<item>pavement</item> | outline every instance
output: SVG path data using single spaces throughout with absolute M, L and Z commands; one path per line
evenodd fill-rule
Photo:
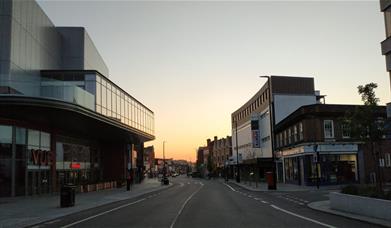
M 171 228 L 182 227 L 190 228 L 197 227 L 317 227 L 380 227 L 376 225 L 315 210 L 308 208 L 306 203 L 327 199 L 326 191 L 276 192 L 263 192 L 251 191 L 236 185 L 217 180 L 206 180 L 181 176 L 170 180 L 174 183 L 172 187 L 156 193 L 145 194 L 141 196 L 111 204 L 89 209 L 50 221 L 35 225 L 34 228 L 41 228 L 60 227 L 64 228 L 73 227 L 167 227 Z
M 76 194 L 76 202 L 74 207 L 60 208 L 60 199 L 58 194 L 54 195 L 48 195 L 33 197 L 26 197 L 4 198 L 0 198 L 0 228 L 13 227 L 24 227 L 29 226 L 47 221 L 52 221 L 58 218 L 93 208 L 99 207 L 105 205 L 123 201 L 138 197 L 142 195 L 147 194 L 165 189 L 171 186 L 164 186 L 156 179 L 146 179 L 140 184 L 133 185 L 131 191 L 128 191 L 124 188 L 120 188 L 87 193 L 82 193 Z
M 258 183 L 257 188 L 254 183 L 250 184 L 239 183 L 230 180 L 229 183 L 239 186 L 249 191 L 258 192 L 267 192 L 271 193 L 276 192 L 296 192 L 296 196 L 299 192 L 310 194 L 316 191 L 323 195 L 328 197 L 329 192 L 338 191 L 343 186 L 320 186 L 319 190 L 312 186 L 301 186 L 289 184 L 278 183 L 277 190 L 267 190 L 267 183 Z M 351 213 L 336 210 L 331 208 L 329 200 L 323 200 L 319 201 L 320 198 L 313 198 L 313 200 L 319 200 L 311 202 L 307 200 L 301 201 L 302 203 L 307 205 L 311 209 L 327 213 L 361 221 L 369 223 L 387 227 L 391 227 L 391 221 L 388 221 L 371 217 L 359 215 Z M 296 197 L 290 199 L 294 202 Z M 289 197 L 286 198 L 289 200 Z
M 307 191 L 318 190 L 316 186 L 304 186 L 292 184 L 278 183 L 277 184 L 277 190 L 268 190 L 268 186 L 267 183 L 263 182 L 258 183 L 252 182 L 245 182 L 243 181 L 239 183 L 233 180 L 229 180 L 228 182 L 234 184 L 239 185 L 239 186 L 252 191 L 266 192 L 271 191 L 293 192 L 298 191 Z M 341 189 L 344 185 L 328 185 L 326 186 L 320 186 L 319 189 L 320 190 L 336 191 Z

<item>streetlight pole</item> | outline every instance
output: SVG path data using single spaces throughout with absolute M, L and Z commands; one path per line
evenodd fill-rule
M 165 145 L 166 141 L 163 141 L 163 177 L 165 180 L 166 176 L 166 167 L 165 152 Z
M 274 150 L 274 127 L 275 123 L 274 112 L 274 101 L 271 100 L 273 99 L 272 96 L 271 87 L 270 76 L 260 76 L 260 78 L 267 78 L 268 90 L 269 111 L 270 121 L 270 136 L 271 142 L 272 162 L 272 169 L 273 181 L 272 186 L 269 187 L 269 189 L 274 190 L 278 189 L 277 188 L 277 183 L 276 177 L 277 179 L 276 170 L 276 162 Z
M 238 127 L 237 120 L 235 120 L 235 130 L 236 134 L 235 132 L 236 137 L 235 135 L 236 145 L 236 154 L 237 160 L 236 164 L 237 172 L 236 179 L 237 183 L 240 183 L 240 176 L 239 161 L 238 144 Z

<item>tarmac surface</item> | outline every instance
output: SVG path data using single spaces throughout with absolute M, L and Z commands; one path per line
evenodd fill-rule
M 327 199 L 327 191 L 283 192 L 256 192 L 245 189 L 232 183 L 225 183 L 220 180 L 205 180 L 181 176 L 170 180 L 175 184 L 171 188 L 130 199 L 90 209 L 33 226 L 34 227 L 140 227 L 260 227 L 379 227 L 375 225 L 314 210 L 307 207 L 307 203 Z

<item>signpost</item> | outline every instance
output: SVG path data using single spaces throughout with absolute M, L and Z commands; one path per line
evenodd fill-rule
M 318 145 L 316 145 L 318 144 L 314 145 L 314 150 L 315 154 L 313 156 L 313 161 L 316 165 L 316 181 L 317 189 L 319 189 L 320 180 L 319 171 L 320 165 L 319 161 L 320 159 L 320 155 L 318 149 Z

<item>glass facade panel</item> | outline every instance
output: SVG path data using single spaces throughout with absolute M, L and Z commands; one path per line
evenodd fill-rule
M 50 134 L 42 132 L 41 131 L 40 145 L 42 149 L 45 149 L 50 150 Z
M 95 94 L 95 110 L 103 115 L 114 118 L 120 122 L 129 126 L 153 135 L 154 133 L 153 113 L 148 110 L 142 105 L 125 93 L 119 88 L 107 80 L 103 77 L 99 75 L 94 75 L 86 74 L 86 80 L 88 77 L 86 87 L 88 83 L 93 83 L 87 87 L 91 87 Z
M 101 96 L 102 98 L 101 91 L 101 85 L 100 83 L 96 83 L 96 88 L 97 86 L 96 91 L 96 103 L 97 105 L 101 105 L 102 104 L 101 101 Z
M 12 143 L 12 127 L 10 126 L 0 126 L 0 143 Z
M 16 127 L 16 144 L 25 145 L 27 144 L 26 137 L 26 129 L 24 128 L 20 128 Z
M 30 130 L 29 128 L 28 133 L 28 145 L 31 147 L 39 147 L 40 141 L 40 135 L 39 131 L 35 130 Z

